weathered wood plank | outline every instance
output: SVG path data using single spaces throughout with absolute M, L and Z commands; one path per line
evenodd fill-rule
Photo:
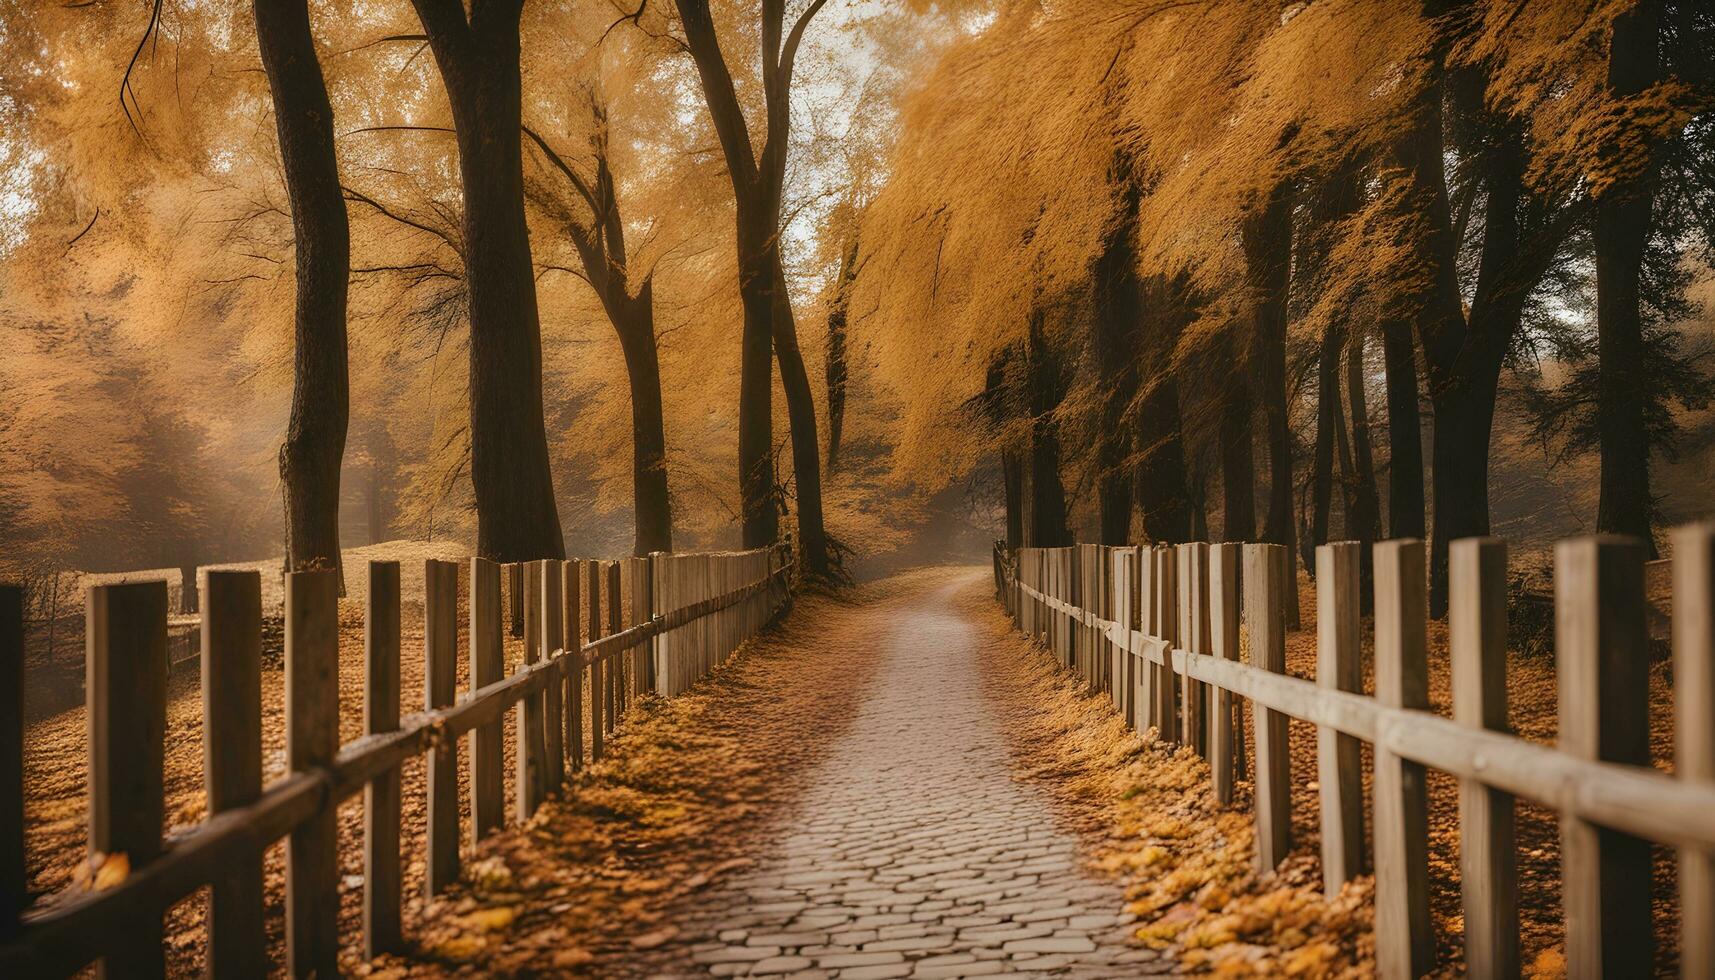
M 471 559 L 469 594 L 470 679 L 474 690 L 501 681 L 505 675 L 501 591 L 501 566 L 492 561 L 479 557 Z M 499 719 L 473 730 L 470 737 L 473 830 L 475 839 L 482 840 L 499 830 L 505 823 L 504 724 Z
M 617 728 L 623 707 L 621 699 L 621 682 L 623 678 L 623 656 L 609 657 L 606 673 L 607 681 L 606 725 L 609 734 Z M 620 564 L 616 561 L 607 563 L 604 570 L 606 575 L 605 588 L 607 598 L 608 635 L 617 634 L 623 630 L 622 602 Z M 707 618 L 697 621 L 706 633 L 708 626 Z
M 365 788 L 364 861 L 364 929 L 365 955 L 372 958 L 402 946 L 401 910 L 402 888 L 400 827 L 401 823 L 401 772 L 394 767 L 372 779 Z M 400 724 L 401 685 L 400 680 L 401 646 L 400 566 L 397 562 L 369 562 L 365 625 L 365 653 L 366 675 L 363 729 L 370 736 L 396 731 Z
M 1507 555 L 1505 543 L 1492 537 L 1451 541 L 1449 559 L 1449 636 L 1454 720 L 1470 727 L 1499 732 L 1509 732 L 1506 682 L 1507 608 Z M 1515 810 L 1513 796 L 1474 779 L 1460 779 L 1460 874 L 1464 915 L 1465 967 L 1477 979 L 1517 977 L 1520 969 Z
M 124 855 L 133 869 L 143 868 L 160 855 L 164 799 L 163 781 L 167 664 L 166 636 L 167 590 L 163 581 L 92 587 L 88 592 L 86 610 L 87 691 L 90 756 L 90 810 L 89 847 L 94 854 Z M 144 909 L 125 927 L 109 948 L 115 951 L 102 962 L 102 975 L 110 977 L 156 977 L 164 974 L 160 909 Z
M 457 627 L 457 563 L 429 560 L 425 568 L 424 631 L 425 648 L 424 677 L 425 709 L 433 710 L 451 705 L 456 695 Z M 425 765 L 428 777 L 425 887 L 427 896 L 434 896 L 458 879 L 460 831 L 459 790 L 457 775 L 457 740 L 450 740 L 431 748 Z
M 1672 625 L 1676 710 L 1676 773 L 1679 779 L 1696 784 L 1715 785 L 1715 524 L 1701 523 L 1676 529 L 1672 535 L 1673 559 Z M 1692 847 L 1679 850 L 1679 873 L 1681 925 L 1681 975 L 1688 978 L 1715 976 L 1715 849 Z
M 259 573 L 209 570 L 201 587 L 201 654 L 205 791 L 210 815 L 249 805 L 262 795 L 261 702 L 261 585 Z M 217 977 L 260 976 L 269 970 L 263 918 L 263 871 L 261 851 L 225 866 L 211 887 L 208 917 L 208 975 Z
M 1648 646 L 1644 594 L 1644 545 L 1633 538 L 1594 536 L 1561 542 L 1555 550 L 1556 653 L 1559 681 L 1558 748 L 1578 758 L 1649 766 Z M 1563 906 L 1567 924 L 1567 970 L 1570 977 L 1649 975 L 1653 959 L 1650 847 L 1646 841 L 1569 815 L 1561 815 Z
M 605 729 L 603 717 L 605 702 L 604 664 L 599 659 L 589 665 L 589 722 L 591 737 L 591 759 L 598 762 L 603 756 Z M 594 641 L 605 635 L 601 611 L 602 578 L 600 562 L 591 558 L 585 564 L 585 581 L 588 609 L 588 639 Z
M 1256 828 L 1259 867 L 1265 872 L 1275 870 L 1291 849 L 1290 752 L 1287 715 L 1271 709 L 1262 709 L 1255 712 L 1256 746 L 1255 786 Z M 1244 545 L 1245 597 L 1245 625 L 1249 640 L 1250 664 L 1269 673 L 1282 674 L 1285 670 L 1285 625 L 1280 592 L 1284 589 L 1283 566 L 1277 554 L 1282 545 L 1256 544 Z
M 1178 639 L 1180 648 L 1199 654 L 1209 653 L 1210 609 L 1208 598 L 1208 573 L 1209 547 L 1206 543 L 1196 542 L 1177 546 L 1178 561 L 1179 615 Z M 1208 751 L 1207 731 L 1208 693 L 1206 684 L 1186 677 L 1183 681 L 1182 739 L 1206 758 Z
M 517 745 L 515 752 L 515 808 L 520 820 L 527 820 L 534 814 L 544 798 L 546 782 L 544 723 L 544 700 L 539 692 L 534 692 L 518 702 L 515 726 Z M 523 666 L 528 667 L 541 661 L 540 650 L 542 622 L 540 567 L 536 562 L 523 565 L 523 598 L 524 621 Z
M 16 928 L 18 917 L 28 901 L 24 821 L 24 588 L 15 584 L 0 584 L 0 937 L 9 936 Z
M 1426 775 L 1423 767 L 1378 744 L 1374 753 L 1374 826 L 1376 885 L 1375 907 L 1378 972 L 1387 977 L 1420 976 L 1433 966 L 1434 944 L 1428 904 Z M 1427 598 L 1423 542 L 1414 539 L 1382 542 L 1374 546 L 1374 614 L 1377 700 L 1393 708 L 1427 708 L 1428 702 L 1426 643 Z
M 544 689 L 544 734 L 545 792 L 557 794 L 565 781 L 565 760 L 563 707 L 564 683 L 557 680 Z M 561 601 L 560 562 L 556 560 L 543 560 L 531 563 L 536 567 L 541 595 L 539 601 L 542 617 L 539 652 L 542 660 L 552 660 L 562 648 L 564 631 L 561 616 Z M 564 671 L 563 663 L 558 669 Z
M 1361 744 L 1355 739 L 1326 726 L 1317 726 L 1322 871 L 1325 893 L 1333 897 L 1348 880 L 1363 872 L 1364 831 Z M 1359 577 L 1360 543 L 1347 541 L 1321 545 L 1316 550 L 1317 628 L 1317 682 L 1321 687 L 1352 692 L 1361 690 L 1360 633 L 1361 582 Z
M 1240 657 L 1240 607 L 1238 589 L 1238 570 L 1242 557 L 1241 546 L 1235 542 L 1211 545 L 1209 554 L 1210 652 L 1220 659 L 1237 662 Z M 1210 726 L 1210 754 L 1213 791 L 1219 804 L 1230 804 L 1233 799 L 1235 750 L 1235 698 L 1224 688 L 1211 684 L 1213 693 Z
M 286 575 L 285 645 L 287 760 L 292 773 L 312 772 L 334 760 L 339 748 L 338 620 L 337 609 L 339 573 L 333 570 L 293 571 Z M 336 805 L 330 799 L 290 835 L 287 852 L 286 897 L 287 971 L 295 977 L 330 977 L 338 974 L 337 902 L 329 899 L 338 889 Z
M 565 736 L 569 765 L 572 772 L 580 771 L 584 766 L 583 686 L 585 673 L 581 659 L 581 650 L 583 643 L 583 629 L 580 580 L 581 562 L 570 560 L 563 563 L 562 619 L 565 630 L 565 645 L 568 653 L 564 682 L 566 691 L 565 706 Z

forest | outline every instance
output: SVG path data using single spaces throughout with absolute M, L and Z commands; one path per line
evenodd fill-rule
M 1715 457 L 1710 317 L 1715 196 L 1715 13 L 1698 3 L 1657 0 L 1318 0 L 1310 3 L 1006 0 L 892 3 L 689 0 L 415 0 L 410 4 L 11 3 L 0 18 L 0 331 L 0 542 L 8 575 L 188 567 L 284 554 L 287 569 L 337 562 L 342 544 L 454 539 L 497 561 L 792 541 L 804 572 L 827 580 L 1007 543 L 1259 540 L 1305 555 L 1323 541 L 1425 536 L 1431 543 L 1433 606 L 1445 608 L 1447 541 L 1501 530 L 1526 545 L 1584 529 L 1656 538 L 1665 525 L 1708 512 Z

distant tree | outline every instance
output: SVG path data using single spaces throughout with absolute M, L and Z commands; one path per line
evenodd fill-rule
M 626 248 L 625 224 L 610 163 L 607 109 L 592 89 L 588 102 L 593 120 L 587 164 L 580 168 L 567 161 L 547 140 L 527 126 L 524 131 L 552 169 L 570 185 L 581 204 L 575 210 L 550 191 L 532 194 L 565 230 L 580 257 L 582 277 L 598 297 L 622 348 L 629 385 L 632 414 L 635 535 L 634 555 L 673 551 L 672 508 L 669 494 L 661 381 L 654 312 L 654 272 L 634 269 Z
M 847 338 L 851 287 L 858 273 L 858 236 L 854 230 L 844 248 L 833 296 L 828 304 L 825 373 L 829 426 L 827 465 L 831 472 L 836 466 L 843 433 L 849 369 Z
M 743 352 L 740 403 L 739 460 L 745 546 L 769 544 L 776 534 L 771 503 L 772 476 L 770 356 L 778 361 L 790 422 L 801 563 L 810 575 L 827 576 L 831 570 L 821 494 L 821 455 L 813 399 L 798 342 L 781 252 L 782 200 L 791 122 L 791 87 L 794 64 L 805 30 L 827 0 L 810 0 L 788 31 L 785 27 L 785 0 L 760 0 L 761 78 L 765 101 L 766 135 L 758 153 L 706 0 L 676 0 L 686 43 L 701 79 L 703 95 L 728 165 L 736 202 L 739 287 L 744 307 Z

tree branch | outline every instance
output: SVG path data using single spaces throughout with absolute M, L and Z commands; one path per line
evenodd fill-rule
M 463 255 L 462 245 L 446 232 L 425 223 L 394 212 L 383 204 L 346 185 L 341 184 L 341 189 L 346 200 L 359 202 L 368 206 L 378 213 L 399 223 L 434 236 L 440 239 L 457 254 Z
M 595 195 L 588 183 L 567 164 L 564 160 L 547 142 L 544 138 L 528 125 L 522 125 L 522 130 L 536 145 L 553 166 L 564 175 L 591 209 L 592 214 L 599 215 L 599 209 Z

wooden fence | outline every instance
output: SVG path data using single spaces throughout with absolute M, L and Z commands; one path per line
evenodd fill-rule
M 1715 977 L 1715 524 L 1674 531 L 1672 626 L 1676 750 L 1672 777 L 1650 767 L 1644 546 L 1634 539 L 1598 535 L 1561 542 L 1555 553 L 1556 668 L 1558 673 L 1558 742 L 1550 747 L 1508 733 L 1506 544 L 1489 538 L 1454 541 L 1450 551 L 1451 720 L 1428 711 L 1425 549 L 1417 540 L 1373 544 L 1374 697 L 1361 694 L 1360 544 L 1345 541 L 1316 549 L 1317 661 L 1315 682 L 1286 676 L 1284 595 L 1290 566 L 1281 545 L 1079 546 L 995 553 L 995 576 L 1004 603 L 1022 631 L 1048 645 L 1061 662 L 1108 695 L 1136 730 L 1195 747 L 1209 762 L 1214 795 L 1228 804 L 1247 761 L 1252 775 L 1258 861 L 1265 871 L 1286 858 L 1293 839 L 1289 763 L 1289 717 L 1316 725 L 1322 879 L 1330 894 L 1374 859 L 1377 969 L 1385 977 L 1417 976 L 1432 968 L 1435 945 L 1428 904 L 1426 768 L 1457 777 L 1466 970 L 1474 977 L 1511 977 L 1520 973 L 1514 799 L 1533 800 L 1560 815 L 1566 962 L 1570 977 L 1647 976 L 1652 970 L 1651 841 L 1678 849 L 1682 970 L 1686 977 Z M 1359 742 L 1373 746 L 1372 806 L 1365 812 Z M 1239 707 L 1251 701 L 1254 741 L 1247 758 Z M 1365 819 L 1372 821 L 1373 856 L 1363 847 Z
M 204 572 L 201 658 L 208 818 L 183 834 L 163 841 L 164 745 L 167 704 L 167 586 L 161 581 L 93 586 L 86 603 L 90 850 L 127 858 L 130 872 L 118 883 L 34 909 L 27 907 L 23 804 L 23 618 L 21 589 L 0 586 L 0 977 L 63 976 L 99 959 L 105 977 L 160 976 L 164 967 L 162 920 L 167 907 L 209 885 L 208 972 L 244 978 L 266 973 L 262 852 L 286 837 L 286 966 L 293 976 L 338 976 L 336 807 L 361 791 L 364 795 L 363 947 L 369 956 L 401 946 L 401 762 L 427 755 L 425 883 L 432 894 L 458 878 L 460 855 L 458 758 L 468 732 L 473 840 L 490 836 L 503 824 L 505 711 L 517 711 L 514 790 L 518 818 L 528 818 L 584 761 L 585 734 L 596 758 L 630 702 L 643 691 L 679 694 L 771 620 L 787 599 L 791 561 L 782 548 L 723 554 L 665 555 L 615 561 L 540 561 L 507 566 L 472 558 L 469 569 L 470 692 L 457 696 L 458 562 L 427 560 L 424 592 L 425 710 L 400 719 L 400 568 L 397 562 L 370 562 L 365 603 L 365 736 L 342 746 L 338 741 L 339 583 L 331 570 L 286 575 L 284 660 L 288 775 L 263 787 L 261 736 L 261 580 L 257 571 Z M 508 676 L 503 667 L 503 571 L 510 585 L 526 662 Z M 633 609 L 651 611 L 627 621 L 619 600 L 623 581 Z

